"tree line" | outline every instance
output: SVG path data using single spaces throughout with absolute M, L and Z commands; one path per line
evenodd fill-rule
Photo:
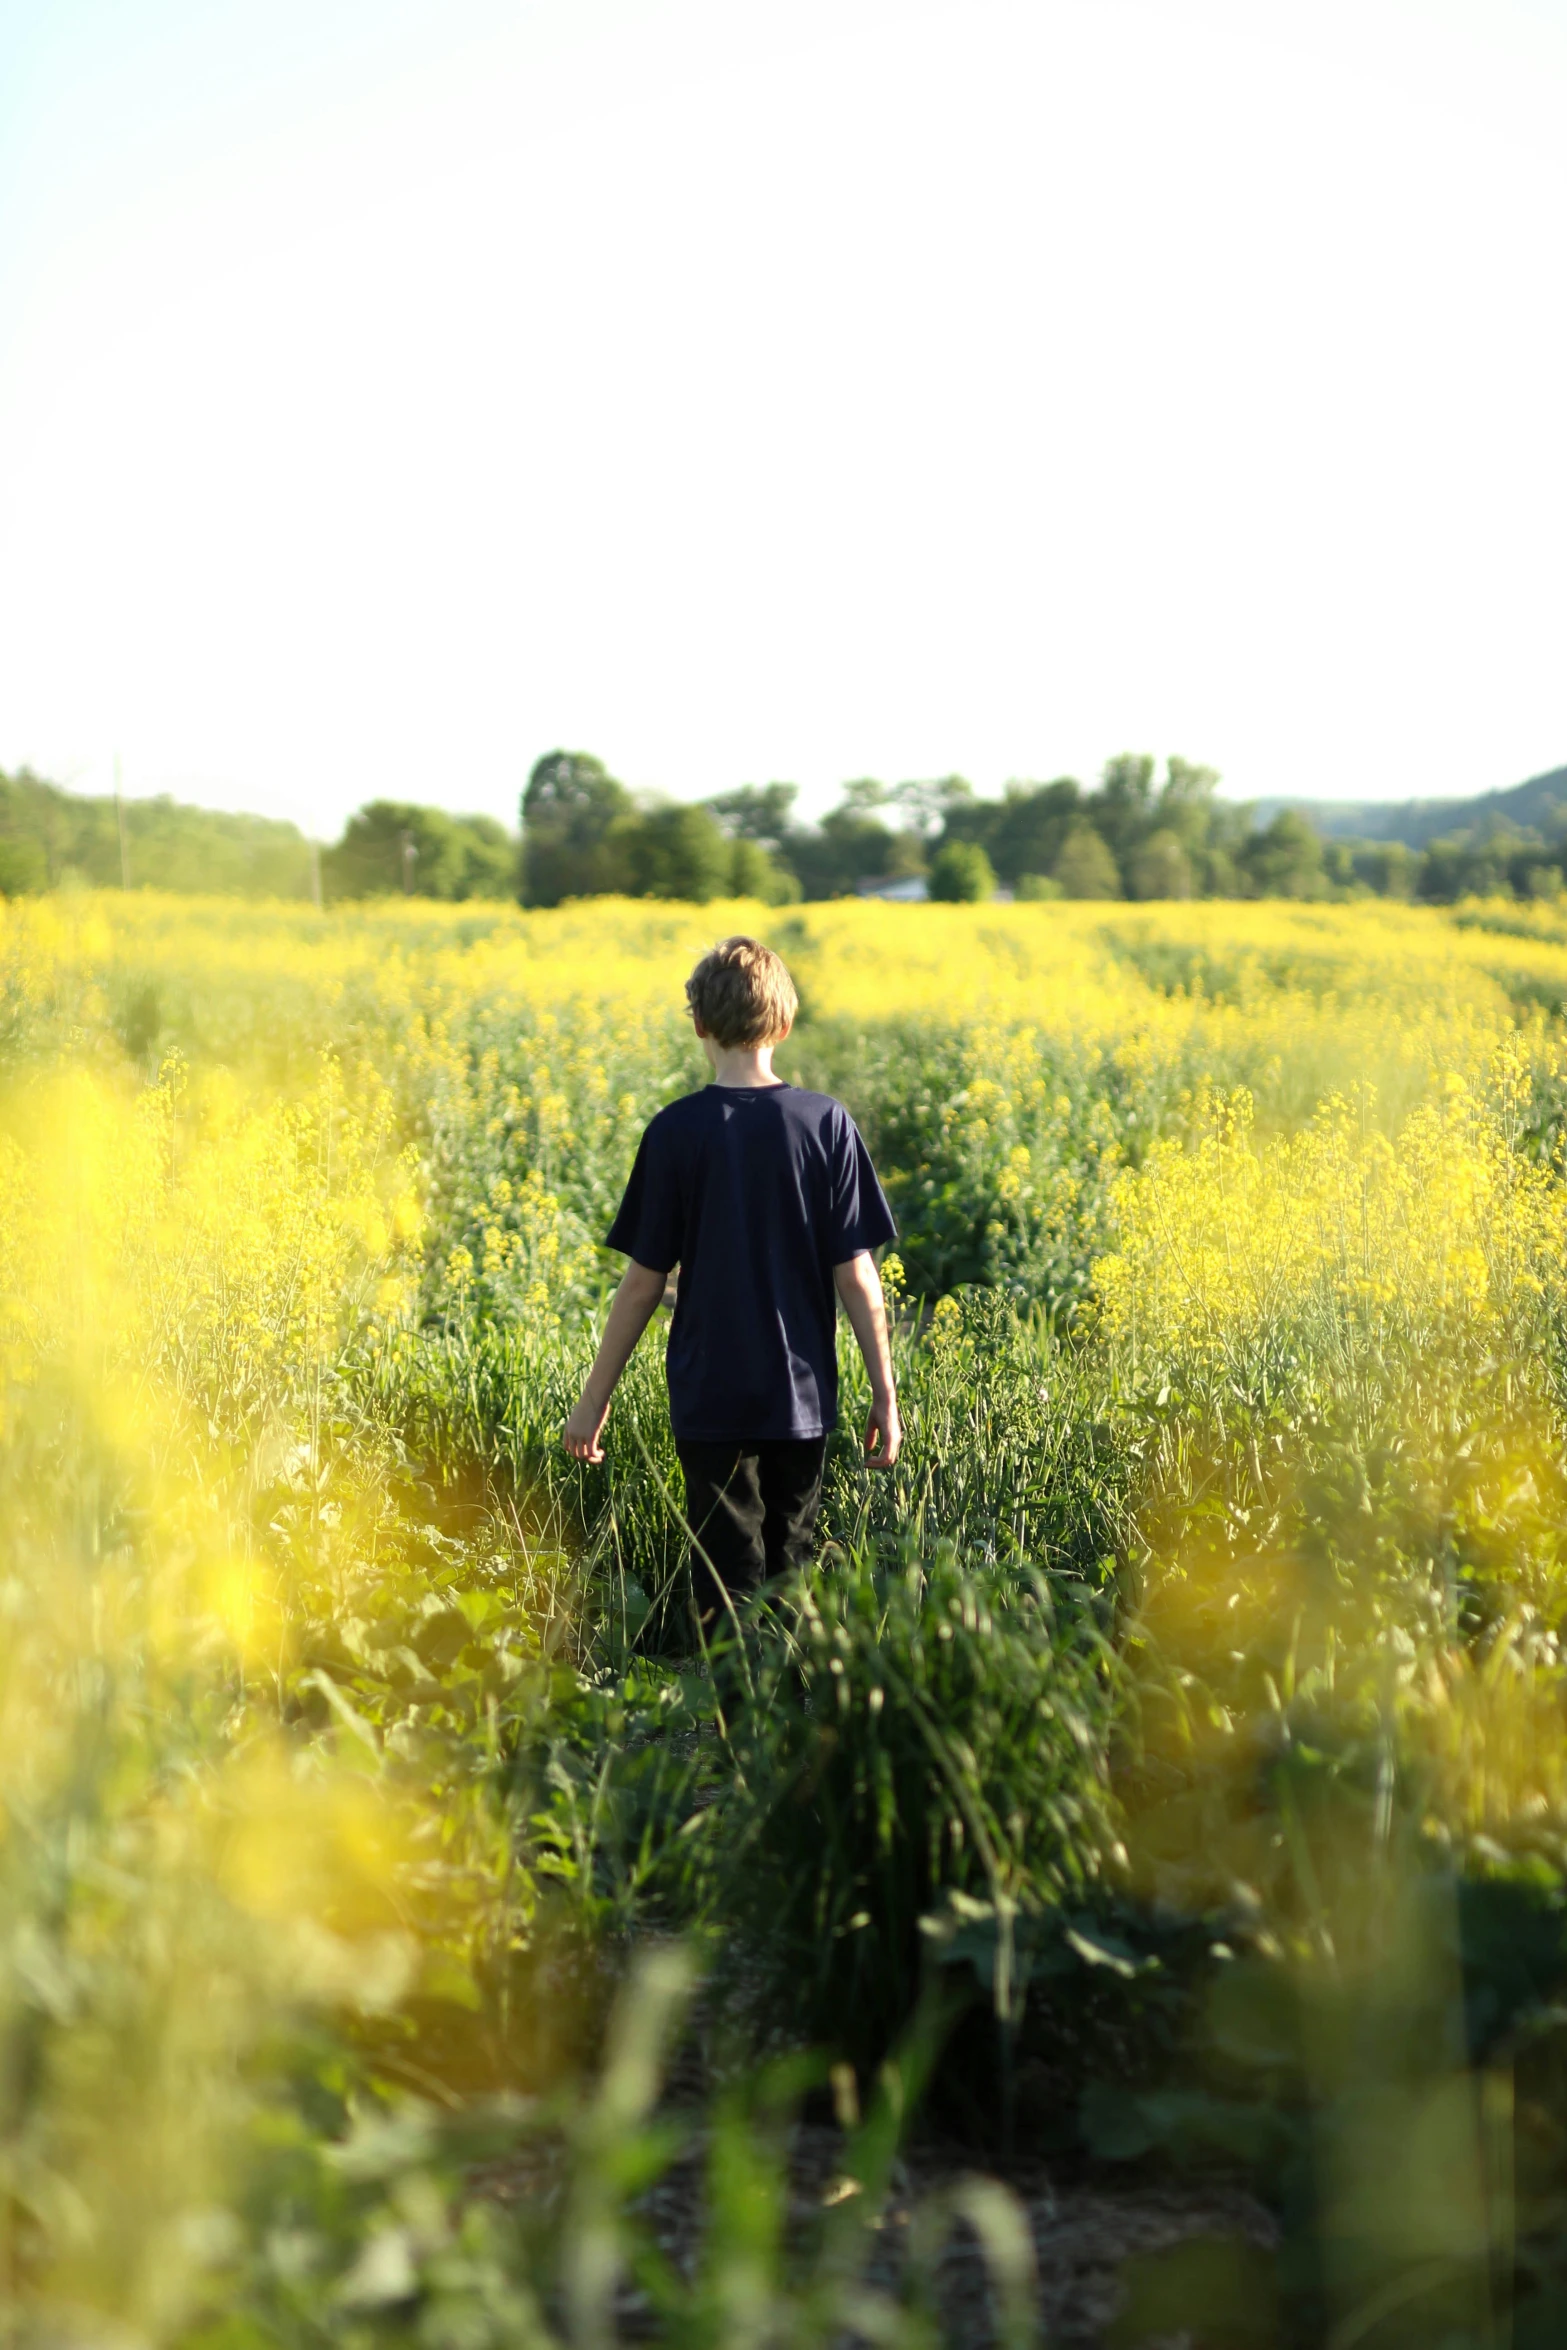
M 1020 899 L 1391 896 L 1447 903 L 1466 895 L 1548 896 L 1567 888 L 1567 839 L 1493 821 L 1432 842 L 1324 840 L 1305 813 L 1287 808 L 1260 825 L 1249 808 L 1218 798 L 1216 771 L 1178 758 L 1114 757 L 1092 789 L 1071 778 L 1010 784 L 999 798 L 982 798 L 960 777 L 897 784 L 851 781 L 819 823 L 800 822 L 795 785 L 744 786 L 692 804 L 633 794 L 589 753 L 553 751 L 536 762 L 521 798 L 519 833 L 486 815 L 455 815 L 425 804 L 377 799 L 355 812 L 338 842 L 319 848 L 289 822 L 188 807 L 168 798 L 128 801 L 72 795 L 26 772 L 0 778 L 0 895 L 78 884 L 336 901 L 399 893 L 449 901 L 515 899 L 537 907 L 601 893 L 698 901 L 741 895 L 773 903 L 834 898 L 881 885 L 922 885 L 933 899 L 982 901 L 1003 890 Z
M 1567 843 L 1504 825 L 1412 848 L 1399 841 L 1328 841 L 1299 809 L 1284 809 L 1260 826 L 1248 806 L 1219 799 L 1217 771 L 1182 759 L 1123 754 L 1110 760 L 1091 790 L 1073 778 L 1009 784 L 1000 798 L 983 798 L 961 777 L 888 785 L 865 779 L 843 786 L 838 805 L 813 826 L 796 821 L 797 787 L 781 783 L 742 787 L 694 804 L 652 806 L 638 801 L 591 755 L 556 751 L 537 762 L 522 798 L 520 896 L 534 906 L 605 892 L 697 899 L 742 893 L 775 902 L 832 898 L 879 885 L 918 882 L 937 900 L 984 900 L 1003 889 L 1018 899 L 1325 898 L 1372 894 L 1445 903 L 1470 894 L 1550 895 L 1567 886 Z

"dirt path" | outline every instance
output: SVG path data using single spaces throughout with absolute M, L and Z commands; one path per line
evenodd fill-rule
M 1068 2180 L 1038 2164 L 1019 2163 L 998 2174 L 1023 2208 L 1033 2242 L 1044 2340 L 1055 2350 L 1096 2350 L 1124 2303 L 1123 2270 L 1129 2259 L 1200 2239 L 1237 2238 L 1263 2249 L 1275 2241 L 1274 2225 L 1265 2210 L 1242 2190 L 1209 2182 L 1136 2184 Z M 886 2210 L 875 2226 L 876 2241 L 866 2280 L 885 2289 L 896 2286 L 905 2268 L 910 2226 L 918 2207 L 976 2172 L 972 2152 L 934 2139 L 916 2139 L 897 2164 Z M 694 2115 L 691 2145 L 637 2205 L 665 2257 L 684 2274 L 694 2269 L 702 2239 L 708 2135 Z M 954 2350 L 987 2350 L 993 2338 L 986 2267 L 976 2238 L 960 2226 L 948 2242 L 939 2267 L 939 2295 Z M 830 2124 L 801 2122 L 790 2133 L 791 2219 L 800 2231 L 825 2204 L 855 2190 L 843 2178 L 844 2135 Z M 537 2160 L 488 2165 L 475 2187 L 503 2202 L 538 2190 Z M 622 2338 L 629 2342 L 660 2339 L 652 2314 L 636 2292 L 627 2287 L 619 2305 Z M 1182 2336 L 1145 2336 L 1138 2350 L 1175 2350 Z

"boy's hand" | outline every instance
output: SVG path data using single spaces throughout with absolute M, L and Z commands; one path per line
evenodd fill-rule
M 882 1286 L 872 1255 L 864 1250 L 834 1267 L 834 1282 L 864 1360 L 873 1397 L 865 1432 L 864 1464 L 870 1469 L 890 1469 L 896 1462 L 903 1439 L 897 1403 Z
M 902 1444 L 901 1421 L 895 1396 L 889 1397 L 883 1402 L 873 1401 L 867 1420 L 865 1432 L 865 1465 L 871 1469 L 890 1469 L 897 1460 Z
M 563 1445 L 573 1458 L 596 1465 L 605 1457 L 599 1441 L 616 1383 L 664 1292 L 667 1272 L 642 1266 L 633 1259 L 619 1285 L 588 1381 L 562 1432 Z
M 598 1440 L 608 1415 L 608 1405 L 597 1406 L 585 1391 L 562 1429 L 564 1447 L 573 1458 L 590 1463 L 601 1463 L 605 1456 Z

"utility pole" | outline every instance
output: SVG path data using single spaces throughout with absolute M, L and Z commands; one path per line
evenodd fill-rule
M 129 865 L 126 826 L 121 786 L 121 764 L 120 753 L 116 752 L 114 760 L 114 791 L 120 859 L 122 890 L 129 891 Z

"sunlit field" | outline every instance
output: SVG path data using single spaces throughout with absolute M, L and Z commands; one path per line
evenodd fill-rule
M 968 2341 L 943 2299 L 942 2244 L 978 2244 L 997 2339 L 1043 2339 L 1028 2210 L 1008 2187 L 968 2181 L 883 2228 L 900 2142 L 932 2132 L 990 2179 L 1212 2180 L 1257 2213 L 1130 2266 L 1116 2336 L 1295 2345 L 1550 2345 L 1567 2338 L 1567 1731 L 1559 1634 L 1567 1604 L 1567 913 L 1540 905 L 649 906 L 305 908 L 86 894 L 0 908 L 0 1769 L 0 2281 L 9 2339 L 32 2343 L 562 2345 Z M 910 1437 L 891 1478 L 868 1480 L 852 1437 L 864 1377 L 849 1346 L 817 1567 L 746 1626 L 739 1708 L 720 1709 L 685 1629 L 679 1489 L 654 1326 L 617 1397 L 599 1470 L 558 1448 L 619 1264 L 599 1247 L 646 1118 L 704 1077 L 680 985 L 704 946 L 740 927 L 780 948 L 803 999 L 780 1069 L 850 1103 L 901 1227 L 887 1276 Z M 801 2203 L 787 2132 L 801 2110 L 840 2132 L 832 2181 Z M 694 2214 L 678 2258 L 656 2224 L 669 2174 Z

